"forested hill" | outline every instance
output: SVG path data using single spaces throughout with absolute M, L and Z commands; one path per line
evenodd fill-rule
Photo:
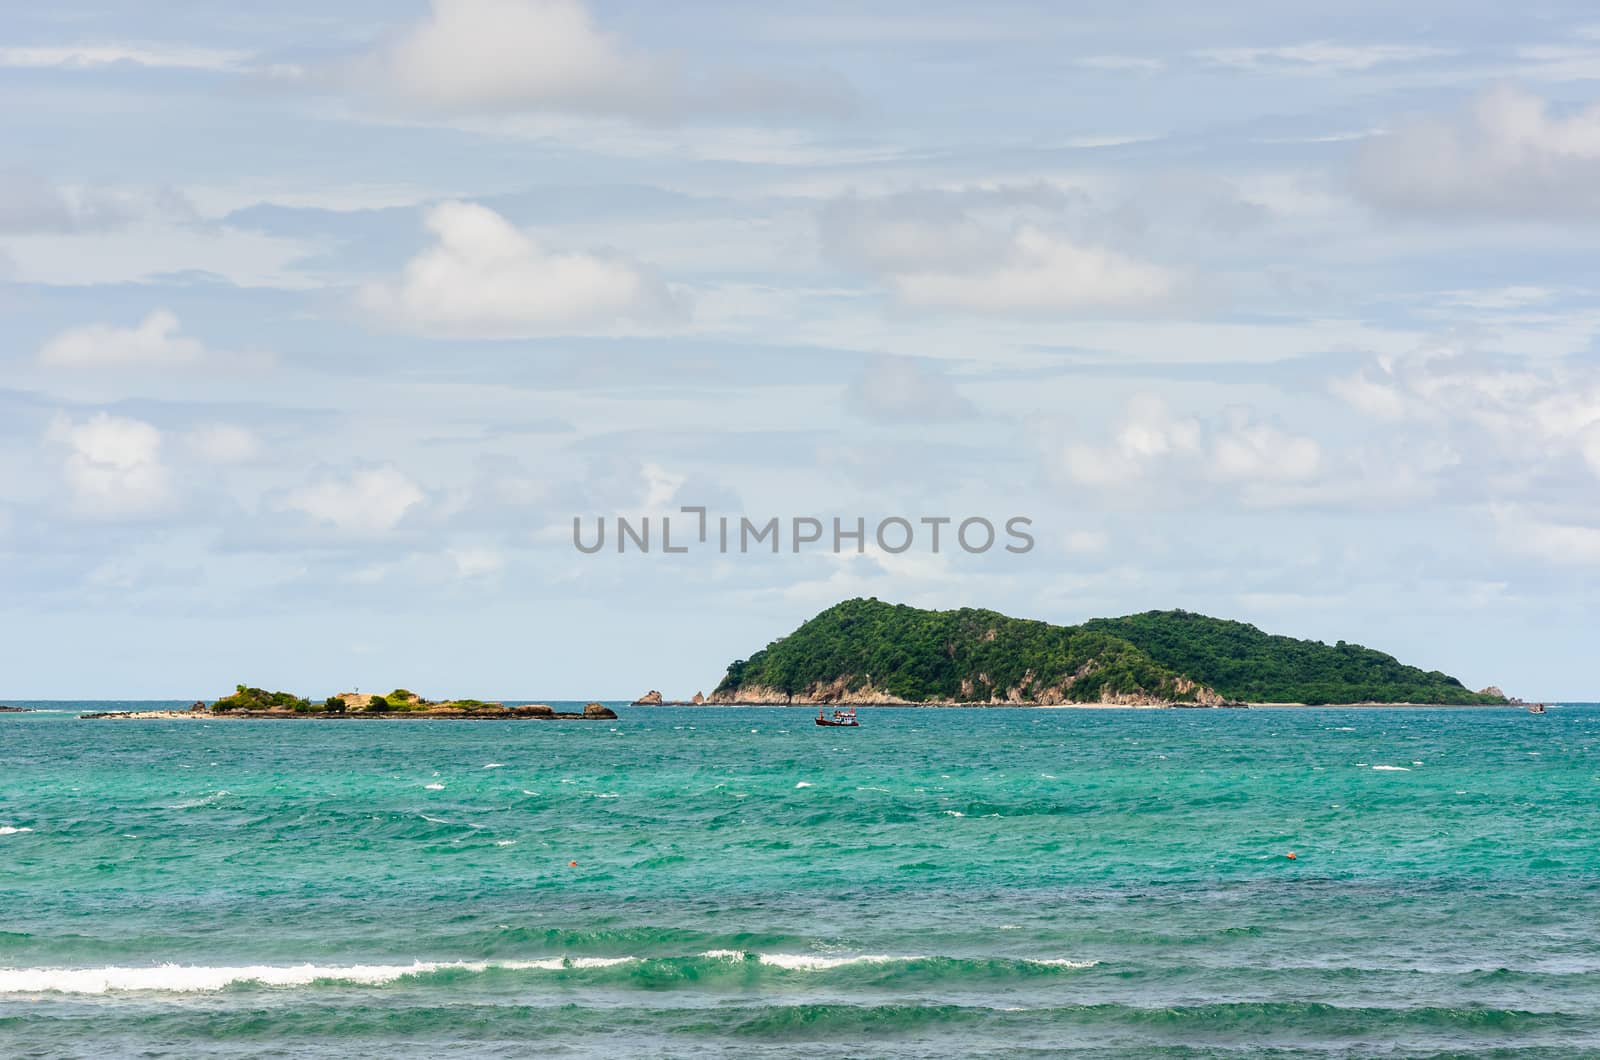
M 1334 645 L 1268 634 L 1249 624 L 1176 610 L 1147 612 L 1120 618 L 1090 620 L 1082 627 L 1118 636 L 1133 643 L 1161 664 L 1181 673 L 1231 699 L 1260 702 L 1339 703 L 1378 702 L 1444 703 L 1504 703 L 1503 695 L 1472 692 L 1451 676 L 1406 665 L 1385 653 L 1342 641 Z
M 1471 692 L 1450 676 L 1402 665 L 1388 655 L 1342 642 L 1335 646 L 1268 635 L 1248 625 L 1178 611 L 1156 612 L 1067 626 L 1012 618 L 987 610 L 930 611 L 855 598 L 833 606 L 748 659 L 734 662 L 712 696 L 712 702 L 950 702 L 1042 704 L 1079 702 L 1216 704 L 1227 701 L 1330 703 L 1345 702 L 1500 703 L 1503 697 Z

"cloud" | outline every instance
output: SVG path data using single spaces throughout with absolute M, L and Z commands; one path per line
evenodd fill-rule
M 65 450 L 62 470 L 77 511 L 92 518 L 113 518 L 146 515 L 167 503 L 171 494 L 170 476 L 161 459 L 162 435 L 157 428 L 143 421 L 100 413 L 80 423 L 62 415 L 54 419 L 46 433 L 46 443 Z
M 66 234 L 108 230 L 125 227 L 141 219 L 165 216 L 180 219 L 193 218 L 193 208 L 181 194 L 170 190 L 147 191 L 85 186 L 59 186 L 28 170 L 0 169 L 0 233 L 13 235 Z
M 43 69 L 88 69 L 119 66 L 229 72 L 244 70 L 249 56 L 240 52 L 151 44 L 77 44 L 61 46 L 22 46 L 0 47 L 0 68 Z
M 47 341 L 38 352 L 39 363 L 54 367 L 88 368 L 143 367 L 174 367 L 199 364 L 208 354 L 200 341 L 181 335 L 179 319 L 168 310 L 159 309 L 150 313 L 137 326 L 126 328 L 97 324 L 70 329 Z
M 373 536 L 392 531 L 411 509 L 425 500 L 426 496 L 420 487 L 393 466 L 356 471 L 345 478 L 327 474 L 314 483 L 291 491 L 281 498 L 278 505 L 282 509 L 301 512 L 315 521 L 354 535 Z
M 1381 65 L 1415 62 L 1452 54 L 1446 50 L 1429 46 L 1385 44 L 1363 44 L 1351 45 L 1322 41 L 1296 45 L 1210 49 L 1197 52 L 1197 56 L 1216 65 L 1263 73 L 1332 76 L 1363 72 Z
M 183 438 L 186 445 L 196 458 L 207 463 L 223 465 L 246 463 L 255 460 L 262 452 L 261 440 L 250 430 L 230 424 L 207 424 L 188 431 Z
M 1563 116 L 1552 112 L 1548 102 L 1520 87 L 1500 84 L 1479 96 L 1460 115 L 1425 117 L 1404 124 L 1367 142 L 1357 154 L 1353 179 L 1357 192 L 1379 208 L 1422 215 L 1455 215 L 1552 220 L 1600 217 L 1600 102 Z
M 651 270 L 620 255 L 595 252 L 550 251 L 500 215 L 480 205 L 452 201 L 432 208 L 424 222 L 437 241 L 408 263 L 397 281 L 365 287 L 360 299 L 367 310 L 402 327 L 435 334 L 465 337 L 510 338 L 670 318 L 681 311 L 670 290 Z
M 1145 307 L 1175 301 L 1185 288 L 1184 278 L 1174 270 L 1139 260 L 1105 245 L 1090 229 L 1104 226 L 1100 217 L 1073 217 L 1072 210 L 1084 213 L 1085 197 L 1042 185 L 946 192 L 910 192 L 866 200 L 852 196 L 834 201 L 819 215 L 819 234 L 825 255 L 841 264 L 878 274 L 902 306 L 982 314 L 1042 314 Z
M 1508 505 L 1495 505 L 1492 512 L 1500 541 L 1508 551 L 1559 566 L 1600 566 L 1600 528 L 1571 522 L 1548 520 L 1522 508 Z
M 432 0 L 429 13 L 388 43 L 351 63 L 346 73 L 356 83 L 415 108 L 458 113 L 548 111 L 619 115 L 631 118 L 669 119 L 694 111 L 759 113 L 797 111 L 841 112 L 853 105 L 850 90 L 836 77 L 820 73 L 784 77 L 734 69 L 698 72 L 696 76 L 665 56 L 638 49 L 598 27 L 580 0 Z
M 880 356 L 872 359 L 862 374 L 847 386 L 844 397 L 846 408 L 868 419 L 925 422 L 935 422 L 969 418 L 977 414 L 974 405 L 957 390 L 947 375 L 913 357 Z
M 1125 308 L 1159 303 L 1173 297 L 1178 287 L 1176 276 L 1165 268 L 1140 262 L 1106 248 L 1079 245 L 1060 236 L 1031 227 L 1018 228 L 1011 236 L 1002 258 L 983 271 L 918 270 L 894 275 L 890 281 L 900 300 L 911 306 L 988 313 L 1068 311 L 1101 308 Z
M 1153 395 L 1139 395 L 1130 401 L 1122 421 L 1105 445 L 1071 442 L 1061 450 L 1061 467 L 1067 479 L 1076 486 L 1110 490 L 1186 492 L 1197 483 L 1242 489 L 1254 503 L 1270 503 L 1279 498 L 1274 489 L 1302 485 L 1316 479 L 1323 467 L 1322 447 L 1312 438 L 1292 434 L 1253 419 L 1246 409 L 1229 409 L 1219 424 L 1176 413 L 1164 400 Z
M 491 578 L 501 573 L 506 564 L 505 556 L 498 550 L 482 547 L 448 548 L 445 554 L 451 562 L 458 577 L 465 579 Z
M 1335 395 L 1369 418 L 1428 429 L 1434 438 L 1453 438 L 1456 446 L 1474 452 L 1477 467 L 1499 469 L 1508 482 L 1525 485 L 1540 471 L 1558 471 L 1563 463 L 1580 467 L 1600 478 L 1600 370 L 1580 362 L 1527 363 L 1488 356 L 1448 341 L 1428 345 L 1405 357 L 1377 357 L 1353 375 L 1337 377 L 1328 384 Z

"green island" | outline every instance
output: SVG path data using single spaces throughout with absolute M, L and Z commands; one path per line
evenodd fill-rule
M 235 692 L 209 703 L 197 702 L 189 710 L 125 711 L 87 713 L 81 718 L 145 719 L 236 718 L 275 719 L 383 719 L 448 718 L 481 720 L 562 719 L 585 720 L 616 719 L 615 711 L 599 703 L 588 703 L 582 712 L 559 712 L 545 703 L 513 705 L 469 699 L 432 701 L 401 687 L 385 695 L 353 692 L 334 695 L 318 702 L 291 693 L 237 685 Z
M 1066 626 L 1015 618 L 981 609 L 933 611 L 859 598 L 836 604 L 747 659 L 734 661 L 707 702 L 725 704 L 906 704 L 1219 706 L 1267 703 L 1315 705 L 1340 704 L 1502 705 L 1510 701 L 1495 687 L 1475 693 L 1447 674 L 1404 665 L 1388 654 L 1341 641 L 1334 645 L 1267 634 L 1251 625 L 1178 610 L 1157 611 Z

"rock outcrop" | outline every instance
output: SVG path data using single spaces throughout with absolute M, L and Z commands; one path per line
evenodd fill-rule
M 527 704 L 510 707 L 511 712 L 515 717 L 552 718 L 556 716 L 554 708 L 545 704 Z
M 663 705 L 663 700 L 662 693 L 657 690 L 651 690 L 633 702 L 634 706 L 653 705 Z
M 617 719 L 617 715 L 612 709 L 596 702 L 590 702 L 584 707 L 583 717 L 596 720 Z
M 697 692 L 690 701 L 690 705 L 697 706 L 704 705 L 706 701 L 703 692 Z
M 1181 693 L 1194 692 L 1193 700 L 1177 701 L 1139 693 L 1112 693 L 1104 689 L 1096 699 L 1086 701 L 1069 698 L 1064 692 L 1070 683 L 1039 689 L 1030 672 L 1014 687 L 987 696 L 945 701 L 907 701 L 869 685 L 851 688 L 852 679 L 842 678 L 823 684 L 815 684 L 792 695 L 771 687 L 751 686 L 732 692 L 716 692 L 705 700 L 706 704 L 779 706 L 785 705 L 828 706 L 1061 706 L 1084 705 L 1125 706 L 1224 706 L 1227 700 L 1208 688 L 1194 684 L 1177 689 Z

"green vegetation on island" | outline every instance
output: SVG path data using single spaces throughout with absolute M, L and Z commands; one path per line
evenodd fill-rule
M 207 717 L 290 718 L 294 717 L 363 718 L 425 717 L 430 718 L 491 718 L 614 719 L 617 714 L 601 703 L 588 703 L 581 712 L 559 712 L 545 703 L 514 705 L 470 699 L 431 701 L 401 687 L 383 696 L 353 692 L 336 694 L 318 702 L 287 692 L 237 685 L 235 692 L 208 704 L 201 701 L 187 711 L 100 712 L 82 715 L 86 718 L 168 718 Z
M 1118 618 L 1090 620 L 1082 627 L 1122 637 L 1163 664 L 1231 699 L 1256 702 L 1332 703 L 1397 702 L 1425 704 L 1502 704 L 1508 701 L 1497 691 L 1473 692 L 1452 676 L 1403 664 L 1390 655 L 1341 640 L 1334 645 L 1268 634 L 1249 624 L 1176 610 L 1147 612 Z
M 1013 618 L 982 609 L 932 611 L 856 598 L 833 606 L 749 658 L 732 663 L 710 702 L 882 702 L 1060 704 L 1077 703 L 1218 705 L 1229 702 L 1492 704 L 1507 702 L 1497 693 L 1473 693 L 1448 675 L 1415 669 L 1371 649 L 1270 636 L 1249 625 L 1178 611 L 1149 613 L 1070 626 Z

